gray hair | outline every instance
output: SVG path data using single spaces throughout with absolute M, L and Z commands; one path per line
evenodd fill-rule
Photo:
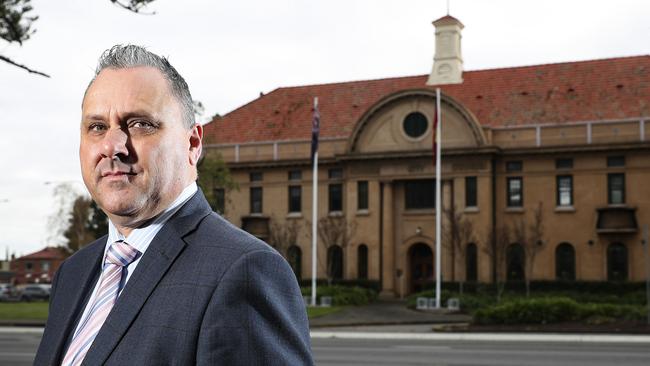
M 89 85 L 90 86 L 102 70 L 107 69 L 123 69 L 143 66 L 152 67 L 160 71 L 168 82 L 173 95 L 181 105 L 182 109 L 184 124 L 188 129 L 193 127 L 195 123 L 194 108 L 193 101 L 187 83 L 177 71 L 169 62 L 167 58 L 159 56 L 147 50 L 143 47 L 135 45 L 116 45 L 111 48 L 104 51 L 99 60 L 94 76 Z

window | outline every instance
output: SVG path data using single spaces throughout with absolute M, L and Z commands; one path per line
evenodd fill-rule
M 608 175 L 608 204 L 621 204 L 625 203 L 625 177 L 623 173 L 612 173 Z
M 340 179 L 344 176 L 343 175 L 342 169 L 338 168 L 332 168 L 334 169 L 329 169 L 328 174 L 329 179 Z
M 474 176 L 470 177 L 465 177 L 465 207 L 477 207 L 477 178 Z
M 263 176 L 261 172 L 251 172 L 249 176 L 250 180 L 250 182 L 259 182 L 263 180 Z
M 422 180 L 418 180 L 406 181 L 404 185 L 405 191 L 405 209 L 431 209 L 435 208 L 435 180 L 431 179 L 424 179 Z
M 627 279 L 628 275 L 628 258 L 627 249 L 624 244 L 618 243 L 613 243 L 608 247 L 607 252 L 607 268 L 608 272 L 607 276 L 609 281 L 623 281 Z
M 466 281 L 471 282 L 476 282 L 478 279 L 478 268 L 477 247 L 475 243 L 469 243 L 466 248 Z
M 523 207 L 523 182 L 521 177 L 507 177 L 507 207 Z
M 572 169 L 573 167 L 573 159 L 571 158 L 559 158 L 557 159 L 556 160 L 556 169 L 560 170 L 563 169 Z
M 523 247 L 519 244 L 512 244 L 507 247 L 506 256 L 507 281 L 523 281 L 525 278 L 524 265 L 524 251 Z
M 563 243 L 558 245 L 555 252 L 556 278 L 557 280 L 566 281 L 571 281 L 575 280 L 576 276 L 575 271 L 575 251 L 572 245 L 568 243 Z
M 25 262 L 25 269 L 27 272 L 31 272 L 33 269 L 33 263 L 31 262 Z
M 297 280 L 300 282 L 301 278 L 302 253 L 300 247 L 295 245 L 291 245 L 287 251 L 287 260 L 295 275 Z
M 557 176 L 556 189 L 556 202 L 557 206 L 573 206 L 572 191 L 573 191 L 572 176 L 570 175 L 563 175 L 561 176 Z
M 343 279 L 343 251 L 341 247 L 337 245 L 332 245 L 334 246 L 329 247 L 327 253 L 327 269 L 330 278 L 337 280 Z
M 364 244 L 360 244 L 357 250 L 357 259 L 358 279 L 364 280 L 368 278 L 368 247 Z
M 291 170 L 293 171 L 289 171 L 288 178 L 291 181 L 298 181 L 302 179 L 302 174 L 301 170 Z
M 625 165 L 625 157 L 623 156 L 610 156 L 608 157 L 607 158 L 607 167 L 624 167 Z
M 428 126 L 428 122 L 426 117 L 422 113 L 418 112 L 413 112 L 406 116 L 403 122 L 403 129 L 406 135 L 412 138 L 418 138 L 422 136 L 426 133 Z
M 253 213 L 262 213 L 262 187 L 251 187 L 250 190 L 250 212 Z
M 214 201 L 215 207 L 212 208 L 216 211 L 216 212 L 220 214 L 224 214 L 225 212 L 225 190 L 222 188 L 215 188 L 214 191 Z
M 521 172 L 523 168 L 523 164 L 522 161 L 509 161 L 507 162 L 506 163 L 506 172 Z
M 290 214 L 291 213 L 297 213 L 301 212 L 301 186 L 289 186 L 289 200 L 288 205 Z
M 357 209 L 360 210 L 367 210 L 368 208 L 368 182 L 366 181 L 358 181 L 357 184 Z
M 339 182 L 335 184 L 329 184 L 328 188 L 329 200 L 329 212 L 338 212 L 342 211 L 343 195 L 343 186 Z
M 41 270 L 44 272 L 48 272 L 50 269 L 50 262 L 48 261 L 45 261 L 41 262 Z

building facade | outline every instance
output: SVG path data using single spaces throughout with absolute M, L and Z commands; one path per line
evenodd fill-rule
M 277 89 L 205 125 L 206 157 L 222 156 L 240 188 L 228 191 L 217 188 L 215 194 L 223 200 L 222 214 L 230 221 L 278 247 L 301 278 L 311 278 L 312 168 L 310 158 L 313 100 L 317 96 L 321 118 L 318 179 L 318 214 L 319 220 L 318 277 L 379 280 L 382 290 L 398 295 L 417 291 L 433 280 L 435 240 L 435 179 L 432 149 L 437 87 L 441 89 L 442 163 L 442 276 L 445 281 L 545 280 L 642 281 L 645 277 L 643 226 L 650 223 L 650 167 L 650 56 L 618 58 L 463 72 L 460 45 L 461 23 L 448 15 L 436 21 L 436 52 L 432 74 L 426 75 L 282 88 Z
M 51 283 L 54 275 L 63 261 L 70 255 L 65 249 L 52 247 L 47 247 L 39 251 L 20 257 L 16 258 L 11 261 L 11 270 L 14 275 L 14 284 L 18 285 L 23 284 L 46 283 Z

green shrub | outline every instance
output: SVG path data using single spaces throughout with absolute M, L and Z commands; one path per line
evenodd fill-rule
M 613 319 L 630 320 L 640 320 L 646 318 L 645 306 L 633 305 L 609 304 L 581 304 L 573 299 L 565 297 L 547 297 L 543 298 L 520 299 L 508 301 L 483 309 L 477 310 L 474 314 L 474 321 L 479 324 L 544 324 L 571 321 L 599 322 Z
M 336 306 L 353 305 L 364 305 L 375 300 L 378 293 L 371 289 L 359 287 L 352 287 L 336 285 L 332 286 L 317 286 L 317 300 L 320 304 L 320 298 L 323 296 L 328 296 L 332 297 L 332 305 Z M 311 287 L 302 287 L 301 290 L 303 296 L 311 296 Z

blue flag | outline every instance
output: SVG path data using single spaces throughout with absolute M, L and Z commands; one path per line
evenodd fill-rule
M 319 131 L 320 127 L 320 115 L 318 109 L 318 105 L 316 101 L 314 104 L 314 109 L 312 123 L 312 132 L 311 155 L 311 160 L 313 164 L 315 154 L 318 150 Z

